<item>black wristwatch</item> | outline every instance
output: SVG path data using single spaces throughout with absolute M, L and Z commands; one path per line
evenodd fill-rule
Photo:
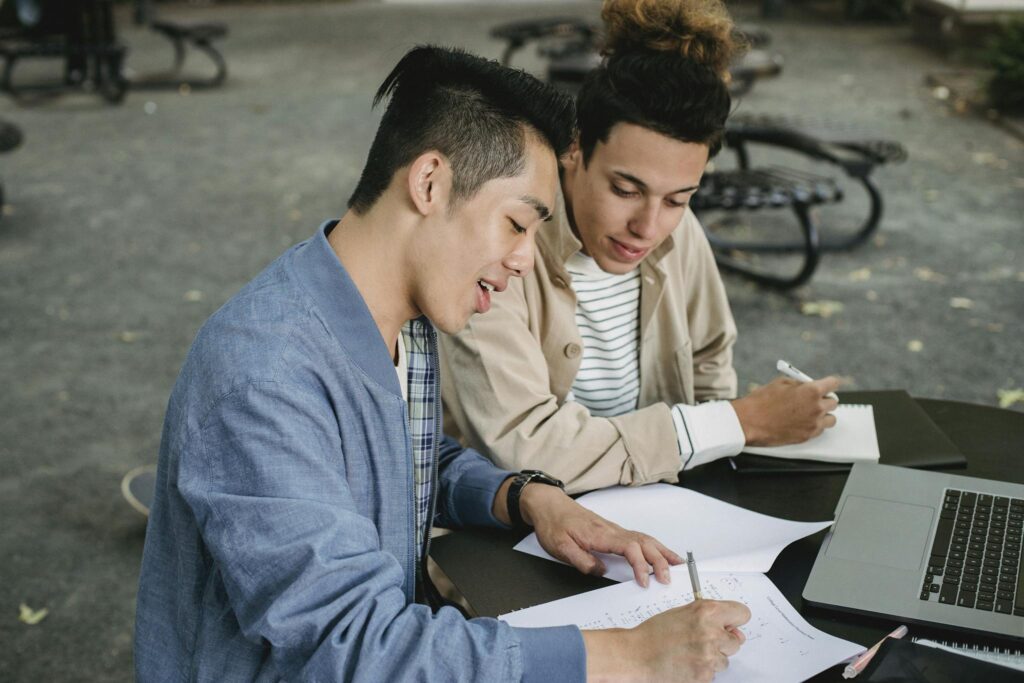
M 507 497 L 507 509 L 513 528 L 518 531 L 525 531 L 531 528 L 523 519 L 520 510 L 520 498 L 523 488 L 530 483 L 540 483 L 557 487 L 564 491 L 565 486 L 563 482 L 539 470 L 524 470 L 516 475 L 508 490 Z

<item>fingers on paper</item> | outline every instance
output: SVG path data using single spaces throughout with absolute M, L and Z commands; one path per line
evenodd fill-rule
M 636 541 L 631 541 L 623 549 L 622 554 L 632 567 L 636 581 L 642 586 L 646 587 L 649 582 L 648 576 L 650 571 L 650 567 L 644 553 L 640 543 Z
M 568 538 L 557 547 L 560 552 L 561 558 L 576 568 L 580 573 L 595 575 L 603 575 L 606 570 L 604 563 L 597 557 L 587 550 L 581 547 L 572 538 Z

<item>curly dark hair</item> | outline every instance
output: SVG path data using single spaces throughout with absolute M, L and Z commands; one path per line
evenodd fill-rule
M 607 0 L 601 10 L 605 26 L 604 62 L 586 77 L 577 99 L 577 117 L 580 146 L 585 162 L 589 160 L 597 143 L 606 141 L 611 130 L 618 122 L 635 124 L 681 141 L 708 145 L 710 157 L 720 150 L 726 120 L 731 110 L 731 99 L 726 81 L 728 65 L 744 47 L 735 38 L 733 23 L 720 0 Z

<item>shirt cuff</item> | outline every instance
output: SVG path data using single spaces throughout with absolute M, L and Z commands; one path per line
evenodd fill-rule
M 745 444 L 745 436 L 735 411 L 729 401 L 712 401 L 694 406 L 683 404 L 674 405 L 671 412 L 676 430 L 683 470 L 687 470 L 720 458 L 740 454 Z
M 551 681 L 562 683 L 586 683 L 586 652 L 581 632 L 575 625 L 543 628 L 512 628 L 513 632 L 519 638 L 522 663 L 522 683 L 547 683 Z

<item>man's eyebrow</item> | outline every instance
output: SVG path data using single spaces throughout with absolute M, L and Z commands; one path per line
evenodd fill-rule
M 550 221 L 552 217 L 551 211 L 545 204 L 535 197 L 529 196 L 523 196 L 519 198 L 523 202 L 528 204 L 534 208 L 542 221 Z
M 646 183 L 640 179 L 630 174 L 620 171 L 613 171 L 614 174 L 635 185 L 642 190 L 649 189 Z M 700 188 L 698 186 L 689 186 L 667 193 L 670 194 L 675 194 L 694 191 Z

